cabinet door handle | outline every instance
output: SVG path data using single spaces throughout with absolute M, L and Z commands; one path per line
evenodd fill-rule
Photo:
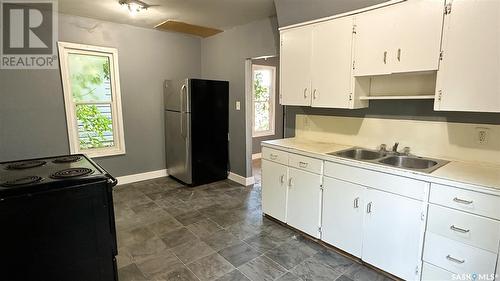
M 368 214 L 372 212 L 372 202 L 369 202 L 367 205 L 366 209 L 366 213 L 368 213 Z
M 466 261 L 464 259 L 460 260 L 461 259 L 457 259 L 451 256 L 452 255 L 447 255 L 446 258 L 447 259 L 450 261 L 451 261 L 458 264 L 462 264 Z
M 307 162 L 301 162 L 303 161 L 299 162 L 299 167 L 304 168 L 305 168 L 309 165 L 308 164 Z
M 397 59 L 400 63 L 401 59 L 401 49 L 399 48 L 397 52 Z
M 282 175 L 280 177 L 280 182 L 282 185 L 285 181 L 285 177 L 286 176 Z
M 359 208 L 359 197 L 358 197 L 354 199 L 354 208 Z
M 456 196 L 453 200 L 453 201 L 458 203 L 463 204 L 469 205 L 473 203 L 473 202 L 471 199 L 470 201 L 468 200 L 461 199 L 457 197 Z
M 456 225 L 451 225 L 450 228 L 451 230 L 462 233 L 467 233 L 471 231 L 469 229 L 465 229 L 458 227 L 454 226 Z
M 272 160 L 276 160 L 278 156 L 279 155 L 274 154 L 270 154 L 270 159 Z
M 387 65 L 387 51 L 384 51 L 383 61 L 385 65 L 386 63 Z
M 305 100 L 307 97 L 307 90 L 309 89 L 305 88 L 304 87 L 303 95 Z
M 288 181 L 288 185 L 290 189 L 291 188 L 293 184 L 293 179 L 291 176 Z
M 317 89 L 314 89 L 313 92 L 313 99 L 316 99 L 317 97 Z

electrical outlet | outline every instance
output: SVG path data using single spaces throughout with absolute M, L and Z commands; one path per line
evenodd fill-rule
M 481 127 L 477 127 L 476 130 L 476 137 L 477 143 L 481 144 L 485 144 L 488 143 L 490 129 L 489 128 Z

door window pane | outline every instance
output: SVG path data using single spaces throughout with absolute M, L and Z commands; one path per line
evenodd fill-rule
M 70 53 L 68 56 L 68 64 L 70 76 L 71 90 L 73 98 L 75 102 L 87 102 L 91 101 L 96 102 L 111 101 L 112 97 L 110 78 L 110 64 L 109 57 L 103 56 L 80 54 L 76 54 Z
M 253 136 L 259 136 L 270 135 L 274 134 L 274 98 L 275 68 L 270 66 L 254 65 L 253 68 Z

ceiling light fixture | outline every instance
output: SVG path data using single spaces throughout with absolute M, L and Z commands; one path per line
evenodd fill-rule
M 128 9 L 130 15 L 133 16 L 134 16 L 143 10 L 147 10 L 148 8 L 152 6 L 144 2 L 137 0 L 120 0 L 119 3 L 120 4 Z

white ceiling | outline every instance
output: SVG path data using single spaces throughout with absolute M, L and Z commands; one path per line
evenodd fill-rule
M 61 13 L 87 17 L 108 21 L 133 25 L 151 28 L 160 23 L 168 19 L 176 20 L 194 24 L 226 30 L 232 27 L 248 23 L 260 19 L 276 15 L 273 0 L 142 0 L 151 5 L 160 5 L 141 12 L 137 15 L 133 17 L 130 16 L 127 9 L 119 5 L 117 0 L 58 0 L 59 10 Z

